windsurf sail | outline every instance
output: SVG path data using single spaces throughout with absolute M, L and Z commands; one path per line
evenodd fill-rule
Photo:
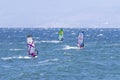
M 38 51 L 35 47 L 34 41 L 32 37 L 32 35 L 28 35 L 27 38 L 28 51 L 28 54 L 33 57 L 37 56 L 38 55 Z
M 63 41 L 63 29 L 61 28 L 59 32 L 58 40 Z
M 84 46 L 84 34 L 83 30 L 80 34 L 79 32 L 78 39 L 78 44 L 77 42 L 78 47 L 83 48 Z

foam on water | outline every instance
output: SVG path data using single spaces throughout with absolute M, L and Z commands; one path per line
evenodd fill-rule
M 77 34 L 73 32 L 70 34 L 75 35 Z
M 36 43 L 59 43 L 61 42 L 56 40 L 53 40 L 49 41 L 36 41 Z
M 100 32 L 103 32 L 105 30 L 101 29 L 100 28 Z
M 32 59 L 32 57 L 26 56 L 14 56 L 10 57 L 1 57 L 2 60 L 6 60 L 19 59 Z
M 96 36 L 103 36 L 103 34 L 99 34 Z
M 43 65 L 41 66 L 49 65 L 53 64 L 59 60 L 60 59 L 55 58 L 53 59 L 47 59 L 42 61 L 36 62 L 38 63 L 30 66 L 40 66 Z
M 70 56 L 74 54 L 72 54 L 64 52 L 64 55 Z
M 43 61 L 37 62 L 41 64 L 43 63 L 52 62 L 60 60 L 56 58 L 54 59 L 48 59 Z
M 75 46 L 73 46 L 65 45 L 63 49 L 64 50 L 76 49 L 81 49 L 79 47 Z
M 41 37 L 34 37 L 34 39 L 39 39 Z
M 11 51 L 21 51 L 25 49 L 23 49 L 8 49 Z
M 88 37 L 91 35 L 86 34 L 88 35 L 84 35 Z

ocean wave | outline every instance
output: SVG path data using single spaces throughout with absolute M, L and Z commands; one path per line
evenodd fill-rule
M 34 37 L 35 39 L 39 39 L 41 37 Z
M 65 50 L 76 49 L 81 49 L 79 47 L 75 46 L 64 45 L 66 46 L 62 49 Z
M 103 36 L 103 34 L 99 34 L 96 36 Z
M 100 28 L 100 32 L 103 32 L 105 30 L 101 29 Z
M 1 65 L 2 67 L 7 68 L 12 68 L 14 66 L 6 65 Z
M 18 49 L 14 48 L 16 49 L 8 49 L 11 51 L 21 51 L 25 49 Z
M 74 55 L 69 53 L 64 52 L 64 55 L 70 56 Z
M 59 43 L 61 42 L 56 40 L 53 40 L 49 41 L 37 41 L 34 43 Z
M 119 47 L 120 45 L 119 43 L 110 43 L 112 44 L 103 45 L 106 47 Z
M 44 63 L 52 62 L 60 60 L 56 58 L 54 59 L 48 59 L 43 61 L 37 62 L 41 64 Z
M 75 35 L 77 34 L 73 32 L 70 34 Z
M 90 35 L 85 35 L 88 37 L 90 37 Z
M 5 60 L 19 59 L 32 59 L 32 57 L 28 56 L 13 56 L 11 57 L 3 57 L 0 59 Z
M 56 34 L 58 34 L 58 32 L 53 33 Z

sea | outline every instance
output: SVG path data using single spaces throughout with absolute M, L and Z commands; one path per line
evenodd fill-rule
M 0 80 L 120 80 L 120 28 L 63 28 L 64 32 L 64 40 L 59 42 L 58 38 L 58 34 L 59 28 L 0 28 Z M 36 48 L 39 52 L 38 56 L 34 58 L 28 55 L 27 50 L 27 35 L 32 35 L 35 43 Z M 77 47 L 77 40 L 78 34 L 82 31 L 84 31 L 84 48 L 81 49 Z

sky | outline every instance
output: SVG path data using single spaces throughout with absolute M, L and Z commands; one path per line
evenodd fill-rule
M 24 27 L 29 28 L 27 27 L 32 27 L 47 28 L 45 27 L 51 28 L 58 27 L 56 28 L 62 27 L 67 28 L 65 27 L 71 28 L 69 27 L 87 28 L 120 28 L 120 0 L 0 0 L 0 27 L 5 28 L 20 27 Z

